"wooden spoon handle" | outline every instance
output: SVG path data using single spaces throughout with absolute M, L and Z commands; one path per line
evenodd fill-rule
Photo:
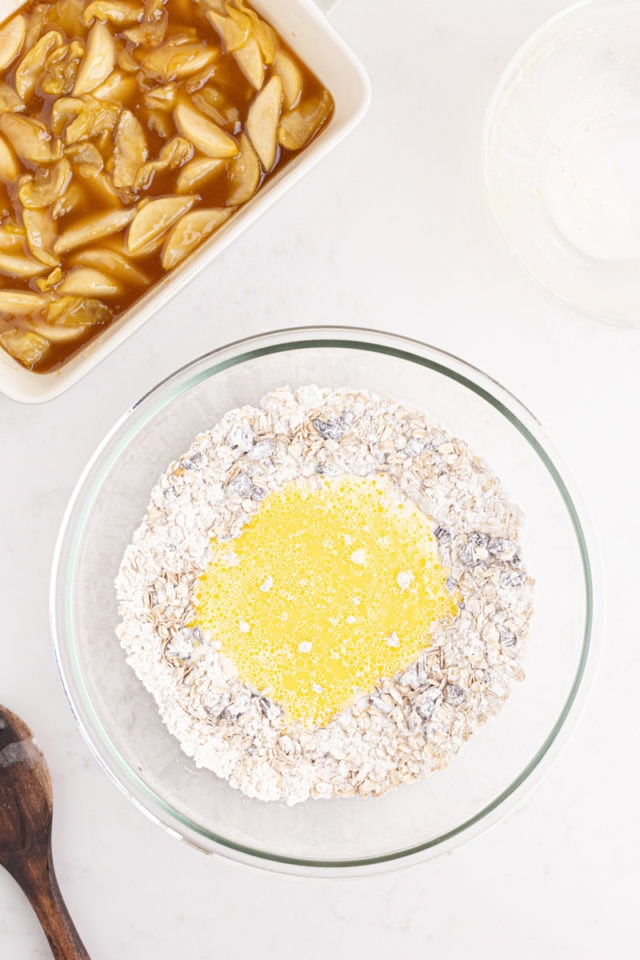
M 11 871 L 16 880 L 22 888 L 37 915 L 51 948 L 54 957 L 58 960 L 91 960 L 74 925 L 60 891 L 53 866 L 50 848 L 47 859 L 44 864 L 39 857 L 37 861 L 23 861 L 20 867 Z

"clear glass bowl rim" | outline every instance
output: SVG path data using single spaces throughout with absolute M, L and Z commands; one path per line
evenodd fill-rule
M 513 259 L 530 279 L 556 301 L 572 311 L 578 316 L 604 323 L 615 329 L 626 329 L 640 325 L 640 320 L 633 320 L 612 318 L 606 311 L 591 309 L 584 305 L 576 303 L 569 297 L 557 290 L 534 270 L 516 248 L 503 224 L 495 203 L 490 161 L 492 140 L 499 112 L 505 98 L 516 79 L 523 65 L 549 33 L 557 26 L 570 21 L 584 10 L 620 3 L 622 0 L 578 0 L 546 19 L 518 46 L 500 75 L 486 109 L 481 142 L 481 172 L 484 197 L 493 224 Z
M 587 514 L 565 467 L 545 436 L 539 421 L 513 394 L 492 377 L 458 357 L 420 341 L 373 329 L 339 326 L 286 328 L 234 341 L 193 360 L 161 381 L 125 412 L 102 440 L 79 478 L 63 517 L 53 560 L 50 595 L 50 625 L 58 670 L 68 703 L 83 736 L 95 758 L 119 788 L 144 814 L 174 835 L 209 853 L 215 852 L 242 863 L 282 872 L 320 876 L 343 876 L 347 873 L 370 873 L 402 866 L 446 852 L 499 821 L 532 790 L 552 763 L 576 723 L 591 686 L 597 665 L 600 636 L 600 575 L 595 563 L 597 553 Z M 360 859 L 312 860 L 283 856 L 236 843 L 187 818 L 150 789 L 125 760 L 107 734 L 85 687 L 76 651 L 71 612 L 73 572 L 85 522 L 102 481 L 123 450 L 160 410 L 201 382 L 250 359 L 279 352 L 319 347 L 374 351 L 424 366 L 470 389 L 502 414 L 529 444 L 548 470 L 568 511 L 580 552 L 585 594 L 585 628 L 578 666 L 566 701 L 550 733 L 518 776 L 490 803 L 455 828 L 424 843 L 382 855 Z

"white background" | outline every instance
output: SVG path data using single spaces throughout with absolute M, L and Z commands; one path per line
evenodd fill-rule
M 555 0 L 410 0 L 400 3 L 346 0 L 333 17 L 337 28 L 361 57 L 374 81 L 374 105 L 358 131 L 146 327 L 68 394 L 46 406 L 28 408 L 0 398 L 0 700 L 28 720 L 49 760 L 55 791 L 54 848 L 60 883 L 93 960 L 294 958 L 420 956 L 501 960 L 597 960 L 628 951 L 637 931 L 640 790 L 638 780 L 638 587 L 640 540 L 637 413 L 640 399 L 640 331 L 614 328 L 573 315 L 536 287 L 510 258 L 486 213 L 480 185 L 479 148 L 485 108 L 502 69 L 523 39 L 563 5 Z M 58 525 L 76 478 L 106 429 L 133 401 L 176 367 L 227 340 L 273 328 L 303 324 L 341 323 L 386 328 L 431 342 L 466 358 L 503 382 L 538 415 L 579 483 L 599 537 L 608 608 L 602 668 L 586 714 L 560 759 L 532 797 L 509 819 L 446 858 L 370 880 L 312 881 L 274 876 L 209 858 L 171 839 L 134 809 L 99 769 L 79 736 L 59 685 L 48 635 L 47 604 L 49 569 Z M 49 949 L 18 888 L 4 872 L 0 877 L 0 956 L 5 960 L 45 960 Z

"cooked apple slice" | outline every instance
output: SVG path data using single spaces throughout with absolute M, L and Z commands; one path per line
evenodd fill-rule
M 157 199 L 146 202 L 144 206 L 140 205 L 130 226 L 126 242 L 126 252 L 132 255 L 145 255 L 154 251 L 160 246 L 165 234 L 193 205 L 195 198 L 191 196 L 175 196 Z
M 246 78 L 256 90 L 261 90 L 265 77 L 265 70 L 260 47 L 255 38 L 250 36 L 241 44 L 236 43 L 243 33 L 234 21 L 214 10 L 208 10 L 206 16 L 209 21 L 216 30 L 226 49 L 230 50 L 240 69 Z M 228 42 L 232 44 L 231 48 L 227 46 Z
M 72 173 L 70 165 L 67 159 L 63 157 L 54 167 L 39 169 L 35 175 L 27 174 L 20 178 L 18 186 L 18 197 L 24 208 L 31 210 L 45 209 L 53 205 L 59 198 L 63 196 L 72 178 Z
M 37 86 L 37 91 L 40 95 L 45 94 L 56 97 L 68 94 L 72 89 L 79 64 L 84 54 L 84 46 L 77 39 L 68 44 L 64 44 L 53 50 L 47 58 L 44 71 L 38 79 Z
M 194 147 L 212 159 L 226 159 L 236 156 L 238 152 L 237 142 L 212 121 L 207 118 L 188 103 L 183 102 L 178 105 L 174 112 L 175 124 L 181 135 L 190 141 Z
M 161 257 L 162 265 L 165 270 L 171 270 L 179 264 L 227 219 L 233 211 L 229 208 L 223 209 L 198 210 L 187 214 L 178 221 L 169 234 L 164 245 Z
M 116 50 L 114 41 L 109 29 L 103 22 L 96 21 L 89 31 L 85 55 L 80 64 L 73 89 L 73 96 L 77 97 L 90 92 L 103 83 L 110 75 L 114 69 L 116 61 Z
M 300 150 L 321 128 L 328 121 L 333 109 L 333 100 L 328 92 L 324 91 L 322 96 L 308 99 L 282 117 L 278 137 L 280 145 L 286 149 L 293 151 Z
M 80 98 L 64 97 L 60 97 L 54 101 L 51 112 L 51 129 L 56 136 L 61 136 L 66 126 L 75 120 L 87 107 L 84 101 Z
M 19 226 L 14 222 L 9 221 L 4 223 L 0 229 L 0 251 L 12 254 L 23 254 L 25 251 L 24 246 L 24 242 L 26 238 L 25 230 Z
M 105 270 L 112 276 L 122 282 L 123 285 L 131 285 L 143 287 L 148 286 L 150 282 L 149 277 L 141 270 L 132 264 L 124 255 L 107 247 L 90 249 L 81 251 L 74 256 L 73 261 L 74 265 L 80 265 Z
M 66 343 L 79 338 L 86 330 L 89 324 L 84 326 L 80 325 L 55 324 L 42 320 L 36 320 L 31 322 L 32 332 L 47 339 L 51 343 Z M 77 299 L 69 297 L 64 299 Z
M 246 134 L 241 134 L 239 139 L 240 155 L 229 162 L 228 171 L 228 177 L 231 187 L 227 200 L 228 204 L 233 206 L 244 204 L 253 197 L 259 186 L 262 173 L 258 156 Z
M 115 69 L 103 83 L 93 89 L 92 96 L 98 99 L 109 100 L 114 102 L 123 104 L 129 101 L 139 89 L 135 75 L 127 74 L 120 70 Z
M 55 203 L 52 210 L 54 220 L 60 219 L 73 212 L 79 211 L 86 205 L 86 197 L 84 189 L 76 182 L 73 179 L 66 191 Z
M 278 48 L 278 40 L 277 35 L 271 26 L 267 23 L 259 18 L 255 11 L 251 11 L 252 21 L 253 19 L 252 34 L 257 42 L 263 59 L 266 65 L 271 65 L 275 61 Z
M 112 312 L 108 306 L 99 300 L 73 296 L 66 296 L 48 303 L 45 321 L 31 321 L 32 327 L 46 336 L 52 341 L 59 342 L 75 339 L 91 326 L 105 325 L 112 318 Z
M 157 48 L 164 40 L 168 24 L 168 16 L 166 8 L 166 0 L 145 0 L 145 11 L 142 21 L 137 25 L 123 31 L 124 37 L 132 44 L 136 46 L 143 46 L 149 48 Z
M 5 253 L 0 250 L 0 273 L 15 278 L 26 279 L 30 279 L 43 273 L 47 268 L 41 261 L 34 260 L 27 256 L 18 254 L 14 255 Z
M 66 144 L 73 144 L 86 139 L 95 139 L 112 131 L 116 125 L 120 114 L 120 106 L 107 100 L 101 101 L 89 95 L 82 100 L 83 107 L 74 120 L 65 128 L 64 137 Z
M 78 266 L 72 268 L 58 287 L 58 292 L 66 296 L 76 296 L 86 298 L 93 298 L 114 297 L 122 293 L 122 286 L 113 279 L 101 271 L 90 267 Z
M 22 214 L 26 235 L 27 244 L 33 256 L 48 268 L 55 267 L 59 264 L 59 260 L 52 252 L 56 237 L 56 231 L 52 216 L 48 210 L 31 210 L 25 209 Z
M 219 89 L 212 84 L 208 84 L 191 94 L 191 101 L 196 108 L 229 133 L 238 129 L 241 122 L 241 114 L 237 106 L 231 103 L 226 95 Z
M 0 71 L 6 70 L 19 54 L 23 46 L 26 35 L 27 24 L 24 16 L 21 14 L 13 18 L 0 29 Z
M 160 86 L 155 86 L 145 94 L 144 99 L 145 105 L 150 109 L 166 110 L 168 111 L 173 110 L 178 92 L 178 88 L 175 82 L 170 82 Z
M 171 116 L 163 110 L 147 110 L 147 124 L 150 130 L 156 133 L 163 139 L 168 140 L 174 132 L 174 125 Z
M 217 32 L 220 39 L 224 44 L 225 40 L 225 26 L 227 18 L 224 11 L 224 4 L 219 8 L 207 10 L 206 17 Z M 209 7 L 210 5 L 207 0 L 203 0 Z
M 251 29 L 251 19 L 241 12 L 228 6 L 227 11 L 227 16 L 224 21 L 224 33 L 223 40 L 225 47 L 228 52 L 232 53 L 244 46 L 247 42 L 249 38 Z
M 38 278 L 35 282 L 35 284 L 42 293 L 47 293 L 58 284 L 60 283 L 63 278 L 62 270 L 60 266 L 55 266 L 46 277 Z
M 270 171 L 273 167 L 275 162 L 278 138 L 278 130 L 284 97 L 282 80 L 278 75 L 274 75 L 263 89 L 255 98 L 249 110 L 246 125 L 246 131 L 255 149 L 266 172 Z
M 140 166 L 148 159 L 148 149 L 144 131 L 140 123 L 129 110 L 123 110 L 115 130 L 115 143 L 113 155 L 114 160 L 112 177 L 114 185 L 118 190 L 133 187 Z
M 9 84 L 0 81 L 0 112 L 24 112 L 26 106 L 14 89 Z
M 13 150 L 1 134 L 0 137 L 0 179 L 8 183 L 12 183 L 18 178 L 21 168 L 18 160 Z
M 222 160 L 215 160 L 207 157 L 195 159 L 186 164 L 180 172 L 176 182 L 176 188 L 178 193 L 183 194 L 196 192 L 208 179 L 216 174 L 222 173 L 226 166 L 226 162 Z M 236 163 L 233 159 L 232 163 Z
M 83 335 L 88 328 L 107 323 L 111 318 L 111 311 L 105 304 L 98 300 L 72 296 L 66 296 L 48 303 L 45 319 L 30 319 L 31 330 L 53 343 L 63 343 L 73 341 Z
M 2 114 L 0 118 L 0 130 L 7 138 L 20 159 L 35 163 L 49 163 L 62 158 L 62 145 L 59 140 L 55 139 L 44 124 L 37 120 L 28 118 L 15 114 Z
M 302 74 L 298 67 L 290 56 L 284 50 L 279 50 L 276 59 L 274 66 L 274 70 L 281 78 L 283 84 L 284 96 L 284 105 L 287 110 L 290 110 L 297 106 L 302 92 L 303 81 Z
M 11 290 L 0 290 L 0 313 L 15 315 L 28 315 L 43 309 L 47 302 L 44 297 L 34 293 Z
M 131 24 L 141 21 L 145 9 L 139 4 L 131 3 L 124 0 L 94 0 L 85 9 L 83 15 L 83 23 L 88 26 L 95 20 L 112 23 L 119 26 Z
M 86 178 L 93 178 L 103 170 L 104 166 L 104 160 L 99 150 L 91 143 L 86 141 L 68 146 L 65 150 L 65 155 L 71 163 L 80 176 Z
M 68 229 L 60 236 L 54 245 L 54 254 L 59 256 L 78 247 L 86 245 L 122 230 L 130 223 L 136 214 L 136 209 L 128 209 L 114 210 L 86 218 Z
M 39 79 L 44 70 L 46 60 L 51 52 L 64 44 L 64 38 L 59 31 L 53 30 L 48 32 L 38 40 L 36 44 L 26 53 L 15 73 L 15 86 L 18 94 L 24 100 L 29 99 L 33 94 Z
M 260 48 L 256 40 L 251 36 L 245 45 L 234 53 L 233 55 L 240 69 L 246 78 L 256 90 L 261 90 L 264 83 L 265 75 L 265 69 Z
M 15 359 L 25 367 L 31 368 L 41 360 L 50 348 L 50 343 L 48 339 L 36 332 L 16 328 L 0 333 L 0 345 Z
M 172 170 L 182 166 L 193 157 L 194 149 L 191 143 L 182 137 L 175 136 L 161 148 L 158 158 L 142 165 L 136 173 L 134 185 L 136 190 L 145 190 L 150 187 L 156 174 L 168 170 Z M 222 163 L 222 161 L 206 161 L 210 163 Z
M 255 10 L 248 6 L 241 0 L 235 0 L 235 4 L 226 3 L 225 7 L 227 15 L 239 25 L 244 28 L 245 23 L 248 23 L 248 33 L 255 39 L 258 44 L 264 63 L 269 65 L 274 62 L 278 47 L 278 38 L 272 27 L 259 17 Z
M 150 51 L 142 60 L 141 67 L 148 76 L 164 82 L 187 78 L 193 76 L 212 64 L 219 56 L 219 51 L 197 43 L 187 43 L 179 44 L 170 42 Z

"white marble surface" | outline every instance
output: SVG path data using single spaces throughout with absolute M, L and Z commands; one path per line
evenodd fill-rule
M 344 956 L 441 955 L 449 958 L 600 960 L 623 952 L 635 940 L 640 843 L 637 749 L 638 704 L 636 603 L 640 534 L 636 417 L 640 396 L 640 331 L 617 329 L 576 317 L 539 291 L 510 259 L 485 212 L 479 185 L 479 143 L 485 106 L 505 62 L 530 32 L 563 5 L 557 0 L 413 0 L 393 5 L 346 0 L 334 14 L 337 27 L 361 56 L 374 82 L 374 106 L 358 132 L 267 215 L 154 321 L 67 395 L 45 407 L 23 407 L 0 398 L 0 598 L 4 617 L 0 640 L 0 700 L 25 717 L 36 732 L 51 765 L 56 801 L 54 844 L 60 883 L 94 960 L 194 960 Z M 103 433 L 130 403 L 178 365 L 230 338 L 281 326 L 325 322 L 388 327 L 456 352 L 496 376 L 538 414 L 580 484 L 599 536 L 608 605 L 603 665 L 587 713 L 561 758 L 532 797 L 507 821 L 445 858 L 375 879 L 314 882 L 268 875 L 207 857 L 173 840 L 139 814 L 98 769 L 76 729 L 60 688 L 48 636 L 47 603 L 49 568 L 57 527 L 77 475 Z M 45 960 L 49 951 L 21 893 L 6 874 L 0 874 L 0 956 L 5 960 Z

